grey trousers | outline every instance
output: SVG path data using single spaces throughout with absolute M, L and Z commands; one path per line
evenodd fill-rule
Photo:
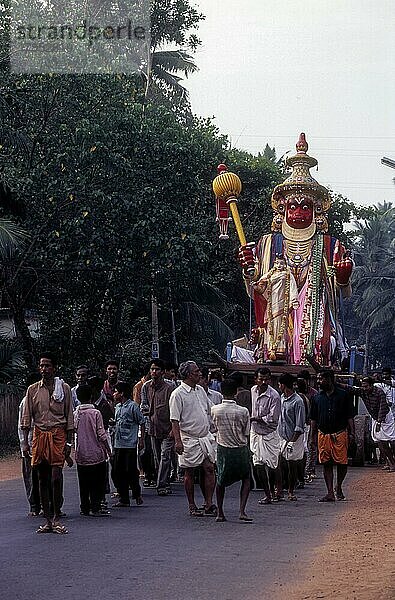
M 37 468 L 31 466 L 31 456 L 27 457 L 22 457 L 22 472 L 26 494 L 26 496 L 30 506 L 30 511 L 37 514 L 40 512 L 41 508 Z
M 155 437 L 152 437 L 153 444 L 152 445 L 156 464 L 158 465 L 157 490 L 170 489 L 170 478 L 172 459 L 172 452 L 174 448 L 174 438 L 159 439 Z

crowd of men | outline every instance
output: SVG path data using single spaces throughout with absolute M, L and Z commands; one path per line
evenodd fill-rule
M 240 481 L 239 520 L 251 523 L 246 508 L 251 488 L 263 489 L 264 495 L 258 502 L 262 505 L 297 500 L 296 492 L 314 479 L 317 460 L 323 465 L 326 493 L 319 501 L 327 503 L 344 500 L 343 482 L 347 473 L 348 455 L 355 442 L 353 393 L 360 396 L 370 416 L 372 440 L 378 445 L 388 471 L 395 471 L 394 383 L 390 371 L 386 370 L 380 382 L 364 376 L 361 388 L 338 385 L 333 370 L 325 369 L 317 374 L 318 391 L 311 386 L 309 370 L 302 370 L 296 377 L 286 372 L 274 380 L 268 366 L 259 366 L 255 373 L 255 383 L 251 389 L 244 388 L 242 375 L 236 373 L 222 380 L 221 373 L 212 374 L 192 361 L 186 361 L 178 367 L 153 358 L 142 378 L 133 386 L 119 377 L 119 363 L 115 360 L 107 361 L 104 378 L 91 376 L 86 364 L 76 368 L 76 386 L 72 388 L 56 375 L 56 359 L 51 353 L 41 353 L 38 374 L 33 376 L 20 406 L 19 421 L 23 474 L 31 516 L 43 516 L 45 521 L 36 532 L 66 534 L 68 530 L 62 522 L 63 486 L 63 464 L 73 465 L 71 454 L 74 446 L 80 497 L 80 515 L 88 517 L 109 517 L 108 497 L 112 488 L 113 508 L 128 508 L 133 499 L 138 506 L 143 503 L 141 479 L 144 475 L 143 487 L 155 487 L 159 497 L 171 495 L 173 481 L 184 482 L 189 514 L 193 517 L 213 516 L 217 522 L 225 522 L 224 502 L 226 487 Z M 198 483 L 204 500 L 203 507 L 195 500 L 195 488 Z M 334 466 L 336 470 L 336 482 L 334 486 Z

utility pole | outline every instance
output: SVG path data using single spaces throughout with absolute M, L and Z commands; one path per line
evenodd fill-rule
M 178 354 L 177 343 L 176 334 L 175 323 L 173 306 L 172 301 L 171 289 L 169 286 L 169 301 L 170 305 L 171 325 L 171 334 L 173 350 L 173 360 L 176 365 L 178 365 Z
M 159 358 L 159 335 L 158 318 L 158 314 L 157 299 L 152 292 L 151 299 L 151 306 L 152 328 L 152 333 L 151 356 L 153 358 Z

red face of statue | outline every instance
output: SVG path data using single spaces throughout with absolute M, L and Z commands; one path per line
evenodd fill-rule
M 296 229 L 303 229 L 311 225 L 313 218 L 313 204 L 310 199 L 301 197 L 297 201 L 293 199 L 288 200 L 286 207 L 286 221 L 288 225 Z

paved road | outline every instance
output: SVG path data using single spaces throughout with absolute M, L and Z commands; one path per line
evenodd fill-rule
M 238 485 L 230 487 L 224 506 L 229 522 L 217 524 L 213 518 L 192 518 L 187 515 L 183 486 L 177 484 L 172 497 L 158 497 L 153 490 L 145 491 L 143 507 L 133 506 L 129 509 L 113 509 L 111 517 L 100 519 L 80 517 L 76 473 L 75 468 L 65 470 L 65 506 L 69 535 L 63 536 L 52 534 L 38 535 L 33 532 L 41 521 L 26 517 L 26 504 L 22 480 L 0 482 L 0 512 L 2 519 L 0 534 L 0 597 L 9 600 L 127 600 L 131 599 L 186 600 L 260 600 L 271 597 L 272 591 L 281 591 L 280 584 L 308 567 L 309 556 L 344 508 L 344 504 L 323 505 L 316 502 L 323 491 L 323 480 L 319 479 L 301 492 L 297 503 L 286 502 L 262 508 L 256 504 L 261 492 L 251 492 L 248 511 L 254 518 L 254 524 L 240 523 L 237 518 Z M 350 477 L 357 477 L 359 471 L 355 468 Z

